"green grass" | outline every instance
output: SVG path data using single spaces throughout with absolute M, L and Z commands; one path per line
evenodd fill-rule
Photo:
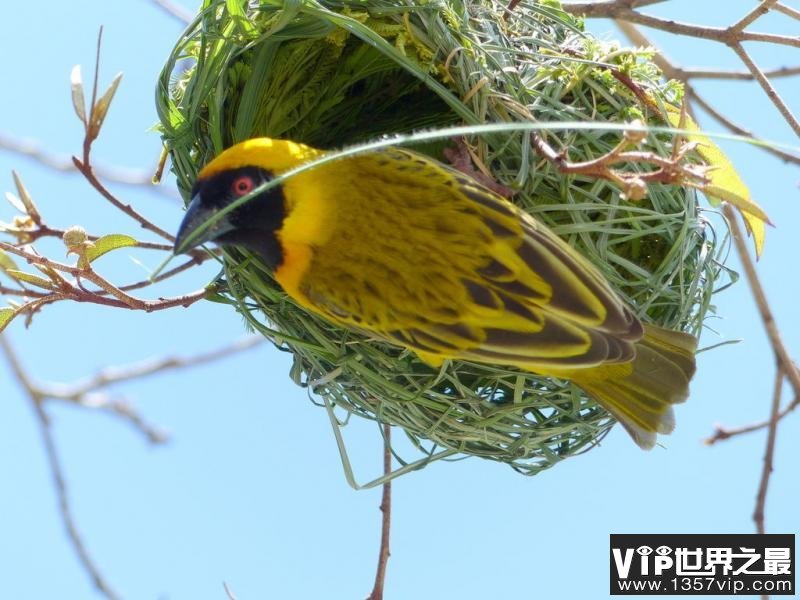
M 156 95 L 161 127 L 182 191 L 190 189 L 199 167 L 229 144 L 260 135 L 289 138 L 323 148 L 344 148 L 388 135 L 457 124 L 590 121 L 615 126 L 636 117 L 656 126 L 664 123 L 607 72 L 608 63 L 620 68 L 658 103 L 678 102 L 681 90 L 674 83 L 664 83 L 646 54 L 623 50 L 585 35 L 580 22 L 559 10 L 557 2 L 521 3 L 511 16 L 504 16 L 505 2 L 292 2 L 262 1 L 256 9 L 239 0 L 207 0 L 165 64 Z M 280 289 L 267 268 L 247 253 L 233 250 L 225 252 L 223 299 L 236 307 L 253 327 L 295 358 L 290 376 L 340 420 L 351 414 L 401 427 L 421 454 L 402 460 L 402 473 L 437 459 L 468 455 L 504 462 L 523 473 L 532 475 L 598 443 L 615 421 L 572 384 L 501 367 L 453 362 L 433 371 L 408 352 L 333 326 L 298 307 Z M 478 157 L 498 181 L 516 190 L 513 200 L 587 256 L 644 320 L 698 334 L 724 269 L 727 234 L 717 235 L 699 207 L 694 190 L 653 184 L 645 201 L 621 201 L 618 188 L 606 181 L 564 176 L 532 150 L 529 131 L 496 131 L 467 137 Z M 622 132 L 597 129 L 540 132 L 550 144 L 575 161 L 598 157 L 617 145 Z M 662 132 L 648 136 L 647 149 L 669 156 L 673 135 Z M 414 146 L 440 159 L 446 140 Z

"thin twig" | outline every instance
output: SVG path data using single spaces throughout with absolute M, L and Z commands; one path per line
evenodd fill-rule
M 227 583 L 223 581 L 223 588 L 228 599 L 229 600 L 237 600 L 237 598 L 230 588 Z
M 630 8 L 638 8 L 646 6 L 661 3 L 669 0 L 625 0 Z
M 723 203 L 723 212 L 730 228 L 732 236 L 748 282 L 764 326 L 774 352 L 779 363 L 779 368 L 783 371 L 790 382 L 795 396 L 800 396 L 800 371 L 795 366 L 783 342 L 762 285 L 756 271 L 755 266 L 749 254 L 747 244 L 734 209 L 729 203 Z
M 761 70 L 745 50 L 741 43 L 736 42 L 729 45 L 747 67 L 761 86 L 766 95 L 798 136 L 800 136 L 800 122 L 793 114 L 791 110 L 777 91 L 768 78 Z M 800 36 L 798 40 L 800 43 Z
M 800 20 L 800 10 L 787 6 L 781 3 L 775 4 L 774 10 L 782 13 L 788 16 L 797 20 Z
M 82 565 L 91 578 L 97 590 L 110 600 L 116 600 L 120 597 L 112 590 L 88 552 L 76 525 L 60 460 L 50 428 L 50 422 L 44 407 L 46 402 L 54 400 L 66 401 L 86 408 L 107 410 L 123 418 L 155 443 L 163 442 L 165 438 L 162 432 L 150 426 L 127 404 L 120 402 L 99 402 L 91 393 L 113 384 L 140 378 L 168 370 L 188 368 L 220 359 L 256 346 L 264 340 L 259 336 L 250 336 L 218 349 L 188 357 L 164 358 L 116 368 L 108 368 L 85 380 L 72 385 L 40 384 L 32 380 L 22 367 L 20 360 L 5 336 L 0 335 L 0 346 L 18 383 L 29 399 L 38 421 L 58 501 L 60 514 L 70 541 Z
M 724 28 L 698 25 L 669 19 L 665 19 L 641 13 L 631 8 L 624 3 L 617 0 L 607 0 L 602 2 L 591 1 L 585 2 L 565 2 L 561 4 L 565 11 L 574 14 L 594 18 L 609 18 L 623 20 L 676 34 L 730 44 L 747 41 L 759 41 L 794 47 L 800 47 L 800 38 L 793 36 L 756 32 L 740 31 L 729 27 Z
M 713 445 L 718 442 L 732 438 L 736 436 L 753 432 L 766 428 L 770 426 L 771 420 L 768 419 L 763 421 L 735 428 L 725 428 L 719 425 L 715 427 L 714 434 L 702 441 L 706 445 Z M 796 396 L 793 401 L 780 411 L 778 415 L 778 420 L 780 421 L 800 405 L 800 396 Z
M 253 335 L 242 338 L 224 346 L 206 352 L 184 357 L 178 356 L 157 358 L 123 366 L 111 367 L 106 367 L 89 378 L 70 384 L 50 384 L 39 387 L 43 397 L 67 401 L 82 404 L 84 398 L 90 393 L 114 384 L 141 378 L 166 371 L 190 368 L 225 358 L 237 353 L 253 348 L 264 341 L 263 336 Z
M 19 384 L 25 391 L 36 416 L 42 438 L 49 467 L 58 502 L 60 515 L 68 537 L 84 569 L 90 577 L 97 591 L 110 600 L 118 600 L 119 596 L 110 586 L 89 553 L 77 528 L 70 502 L 67 488 L 57 448 L 51 432 L 49 419 L 40 401 L 30 384 L 30 380 L 21 365 L 6 336 L 0 335 L 0 345 Z
M 57 228 L 53 228 L 44 224 L 40 224 L 36 229 L 25 230 L 23 234 L 25 238 L 24 242 L 28 244 L 32 243 L 42 238 L 48 237 L 63 238 L 66 230 Z M 173 249 L 173 245 L 155 242 L 137 241 L 135 247 L 138 248 L 165 251 L 171 252 Z M 96 241 L 103 236 L 91 235 L 87 234 L 86 239 L 92 242 Z M 6 230 L 7 233 L 14 235 L 16 230 Z M 202 251 L 196 254 L 203 256 L 208 254 Z
M 754 75 L 750 72 L 730 70 L 694 69 L 687 69 L 676 67 L 674 78 L 683 81 L 691 79 L 737 80 L 751 81 L 755 80 Z M 763 71 L 764 75 L 770 79 L 800 75 L 800 66 L 793 67 L 782 67 L 770 70 Z
M 70 156 L 58 156 L 43 150 L 40 144 L 34 141 L 17 138 L 0 132 L 0 149 L 18 154 L 56 171 L 64 173 L 81 174 Z M 173 187 L 153 185 L 153 170 L 100 166 L 93 166 L 96 175 L 102 180 L 118 184 L 141 187 L 158 194 L 174 199 L 178 199 L 179 195 Z
M 71 403 L 88 409 L 104 411 L 110 415 L 120 419 L 139 433 L 152 445 L 158 445 L 166 443 L 169 439 L 168 432 L 162 428 L 151 424 L 141 416 L 137 410 L 128 402 L 123 399 L 114 399 L 103 393 L 93 393 L 88 395 L 80 402 Z M 50 397 L 51 400 L 60 400 L 56 397 Z
M 770 415 L 768 432 L 763 462 L 763 467 L 758 490 L 753 517 L 756 526 L 757 532 L 761 534 L 765 533 L 765 506 L 770 478 L 773 468 L 773 461 L 777 427 L 779 419 L 779 409 L 784 377 L 782 367 L 779 363 L 777 367 Z
M 184 295 L 168 298 L 160 298 L 156 300 L 144 300 L 131 296 L 121 289 L 115 286 L 93 270 L 64 264 L 25 250 L 4 242 L 0 242 L 0 249 L 25 259 L 29 263 L 49 268 L 54 272 L 62 272 L 70 274 L 80 280 L 87 280 L 98 286 L 102 291 L 87 290 L 79 286 L 74 285 L 61 278 L 58 283 L 58 291 L 44 296 L 38 301 L 58 299 L 69 299 L 79 302 L 85 302 L 148 312 L 159 311 L 179 306 L 187 307 L 205 297 L 209 291 L 206 287 Z
M 12 288 L 4 285 L 0 285 L 0 294 L 4 295 L 8 295 L 24 297 L 35 298 L 43 298 L 47 296 L 47 293 L 31 290 L 24 288 Z
M 745 28 L 769 12 L 772 7 L 777 4 L 778 0 L 760 0 L 756 6 L 737 22 L 730 26 L 730 30 L 738 32 L 743 32 Z
M 390 553 L 391 498 L 391 479 L 387 479 L 383 486 L 382 497 L 380 508 L 382 515 L 382 523 L 379 556 L 373 589 L 366 600 L 382 600 L 384 589 L 386 570 Z M 389 475 L 391 471 L 391 428 L 390 424 L 384 424 L 383 429 L 384 444 L 383 463 L 384 475 Z
M 73 156 L 73 161 L 77 169 L 96 190 L 113 205 L 118 209 L 139 223 L 141 227 L 150 231 L 171 242 L 175 240 L 173 236 L 156 225 L 137 211 L 129 204 L 125 204 L 114 196 L 103 184 L 97 177 L 89 161 L 89 154 L 84 154 L 83 161 Z
M 192 13 L 186 9 L 167 0 L 151 0 L 151 2 L 160 8 L 165 12 L 174 18 L 180 21 L 184 24 L 188 24 L 192 21 L 193 17 Z
M 81 159 L 73 155 L 72 159 L 74 164 L 88 182 L 107 200 L 118 209 L 140 224 L 144 228 L 171 242 L 175 241 L 174 236 L 159 227 L 135 210 L 130 204 L 126 204 L 115 197 L 100 181 L 94 173 L 91 158 L 92 145 L 99 135 L 103 117 L 98 117 L 97 111 L 105 111 L 108 107 L 102 108 L 97 106 L 97 93 L 99 77 L 102 35 L 103 31 L 101 26 L 97 42 L 94 75 L 92 86 L 92 98 L 90 104 L 90 113 L 85 123 L 85 132 L 82 146 L 83 150 Z
M 646 151 L 627 150 L 627 148 L 638 146 L 645 138 L 633 130 L 624 135 L 617 145 L 602 156 L 582 162 L 570 162 L 564 152 L 556 152 L 542 137 L 535 133 L 531 133 L 531 143 L 539 154 L 554 164 L 562 174 L 580 174 L 591 177 L 609 180 L 620 186 L 625 197 L 636 200 L 644 197 L 647 192 L 647 183 L 657 182 L 702 188 L 707 181 L 704 168 L 684 162 L 685 155 L 695 146 L 691 143 L 680 143 L 676 137 L 672 155 L 668 158 Z M 614 166 L 627 163 L 642 163 L 655 169 L 645 172 L 625 171 Z M 613 70 L 615 76 L 619 75 Z
M 699 106 L 714 119 L 733 133 L 756 139 L 761 139 L 757 135 L 734 122 L 720 112 L 709 103 L 701 96 L 696 91 L 692 86 L 687 83 L 685 88 L 688 98 Z M 779 158 L 788 163 L 792 163 L 800 165 L 800 155 L 796 154 L 768 145 L 761 145 L 761 149 Z
M 264 341 L 262 336 L 248 336 L 225 346 L 206 352 L 184 357 L 165 357 L 117 367 L 107 367 L 90 377 L 72 384 L 36 383 L 34 388 L 42 401 L 49 400 L 61 401 L 93 410 L 102 410 L 122 419 L 143 435 L 153 444 L 159 444 L 167 441 L 166 433 L 161 428 L 150 425 L 127 402 L 110 398 L 98 391 L 120 383 L 169 371 L 190 368 L 225 358 L 252 348 Z
M 653 60 L 667 78 L 676 79 L 683 82 L 686 96 L 689 100 L 694 102 L 719 123 L 734 133 L 755 139 L 759 139 L 757 135 L 734 122 L 714 107 L 700 95 L 688 80 L 687 72 L 677 67 L 663 52 L 659 52 L 654 55 Z M 636 26 L 623 20 L 616 20 L 615 24 L 633 44 L 643 47 L 653 47 L 654 45 L 648 37 Z M 769 146 L 762 146 L 763 150 L 785 161 L 800 164 L 800 156 L 787 151 Z M 754 79 L 752 73 L 748 73 L 749 77 Z
M 138 282 L 121 286 L 117 289 L 127 292 L 143 288 L 170 278 L 197 265 L 202 264 L 207 259 L 213 256 L 205 252 L 205 256 L 201 254 L 193 255 L 191 259 L 186 261 L 180 265 L 164 272 L 155 277 L 142 280 Z

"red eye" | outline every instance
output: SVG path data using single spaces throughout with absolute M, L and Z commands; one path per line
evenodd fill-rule
M 232 186 L 232 190 L 235 196 L 241 197 L 251 192 L 254 188 L 254 183 L 253 179 L 249 176 L 241 176 L 233 181 Z

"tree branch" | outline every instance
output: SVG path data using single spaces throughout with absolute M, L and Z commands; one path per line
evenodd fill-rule
M 773 9 L 799 21 L 800 19 L 800 10 L 793 8 L 787 6 L 781 3 L 777 3 Z
M 382 500 L 380 506 L 382 517 L 381 538 L 379 556 L 373 589 L 366 600 L 382 600 L 383 596 L 386 570 L 390 553 L 391 498 L 391 479 L 387 479 L 383 485 Z M 391 428 L 390 424 L 383 424 L 384 445 L 383 462 L 383 470 L 385 476 L 391 474 Z
M 565 2 L 561 5 L 566 12 L 590 18 L 609 18 L 617 20 L 623 20 L 676 34 L 721 42 L 727 45 L 747 41 L 758 41 L 794 47 L 800 47 L 800 38 L 792 36 L 757 32 L 748 32 L 737 29 L 733 26 L 725 28 L 705 26 L 652 16 L 641 13 L 628 6 L 623 0 L 607 0 L 603 2 Z
M 100 389 L 116 384 L 168 371 L 185 369 L 216 361 L 255 347 L 264 341 L 264 337 L 257 335 L 248 336 L 216 349 L 206 352 L 184 357 L 178 356 L 157 358 L 122 366 L 115 366 L 106 367 L 89 378 L 70 384 L 51 384 L 38 386 L 42 397 L 72 402 L 77 404 L 86 405 L 84 401 L 87 395 Z
M 14 137 L 0 132 L 0 149 L 18 154 L 56 171 L 64 173 L 80 173 L 72 158 L 67 156 L 58 156 L 45 151 L 37 142 Z M 179 196 L 174 190 L 161 186 L 154 185 L 152 172 L 145 169 L 136 169 L 102 166 L 95 166 L 94 170 L 98 177 L 103 180 L 124 185 L 142 187 L 166 197 L 178 200 Z
M 164 433 L 148 424 L 127 403 L 102 400 L 94 393 L 113 384 L 140 378 L 165 371 L 192 367 L 218 360 L 253 347 L 263 342 L 261 336 L 250 336 L 220 348 L 188 357 L 170 357 L 113 368 L 107 368 L 91 377 L 73 384 L 38 384 L 25 371 L 18 356 L 5 336 L 0 334 L 0 347 L 19 385 L 30 402 L 38 423 L 58 502 L 59 512 L 69 540 L 81 563 L 97 590 L 109 600 L 118 600 L 119 596 L 110 586 L 89 553 L 76 524 L 60 459 L 50 426 L 50 420 L 45 409 L 46 402 L 54 400 L 65 401 L 83 408 L 106 410 L 115 415 L 122 418 L 146 436 L 151 443 L 160 443 L 166 440 Z
M 747 67 L 761 86 L 767 96 L 797 135 L 800 136 L 800 122 L 793 114 L 786 103 L 766 76 L 756 64 L 740 43 L 729 43 L 729 45 Z M 798 47 L 800 47 L 800 36 L 798 39 Z
M 0 334 L 0 346 L 21 388 L 25 391 L 38 423 L 52 480 L 58 501 L 59 512 L 69 540 L 81 564 L 91 579 L 97 591 L 109 600 L 118 600 L 119 596 L 110 586 L 89 553 L 76 525 L 57 448 L 51 432 L 49 419 L 42 405 L 42 399 L 37 393 L 6 337 Z
M 777 4 L 778 0 L 760 0 L 758 4 L 749 12 L 737 22 L 729 27 L 730 30 L 738 32 L 743 32 L 745 28 L 762 16 L 768 13 L 775 4 Z
M 209 290 L 205 288 L 180 296 L 155 300 L 144 300 L 131 296 L 105 279 L 90 268 L 83 268 L 64 264 L 0 241 L 0 250 L 24 258 L 28 263 L 42 266 L 51 271 L 54 275 L 58 272 L 68 273 L 79 280 L 87 280 L 98 286 L 101 290 L 88 290 L 79 285 L 71 283 L 60 277 L 53 282 L 54 291 L 50 294 L 46 294 L 31 302 L 51 301 L 68 299 L 80 302 L 84 302 L 148 312 L 159 311 L 179 306 L 187 307 L 205 297 Z M 133 283 L 133 287 L 145 287 L 141 285 Z
M 106 411 L 124 420 L 147 438 L 149 442 L 156 444 L 165 442 L 168 438 L 163 430 L 148 424 L 127 402 L 113 399 L 99 391 L 113 385 L 168 371 L 190 368 L 220 360 L 252 348 L 265 340 L 260 336 L 248 336 L 232 343 L 204 353 L 183 357 L 164 357 L 116 367 L 107 367 L 90 377 L 80 381 L 68 384 L 56 383 L 30 383 L 31 387 L 42 401 L 51 400 L 66 402 L 83 408 Z
M 675 76 L 673 78 L 683 81 L 691 79 L 735 80 L 752 81 L 756 79 L 751 72 L 728 70 L 696 69 L 687 69 L 676 67 L 674 69 Z M 800 66 L 793 67 L 782 67 L 770 70 L 763 71 L 764 75 L 770 79 L 800 75 Z
M 777 367 L 769 423 L 765 452 L 763 462 L 763 467 L 753 515 L 753 519 L 758 533 L 765 534 L 765 507 L 770 477 L 773 470 L 773 460 L 779 414 L 780 402 L 784 376 L 780 363 Z
M 745 31 L 746 27 L 771 10 L 779 11 L 795 19 L 800 18 L 800 12 L 789 8 L 775 0 L 763 0 L 740 20 L 729 27 L 724 28 L 704 26 L 646 15 L 635 10 L 636 3 L 629 0 L 608 0 L 601 2 L 569 2 L 562 4 L 565 11 L 588 17 L 610 18 L 620 22 L 642 25 L 675 34 L 693 37 L 719 42 L 731 47 L 743 62 L 754 79 L 758 81 L 767 96 L 796 134 L 800 136 L 800 123 L 769 81 L 769 76 L 758 67 L 742 46 L 742 42 L 755 41 L 800 48 L 800 36 L 792 36 Z
M 696 90 L 688 80 L 687 73 L 668 59 L 663 52 L 659 52 L 654 55 L 653 60 L 667 78 L 676 79 L 684 83 L 684 88 L 687 98 L 698 105 L 719 123 L 737 135 L 743 135 L 754 139 L 758 139 L 757 135 L 735 123 L 704 99 Z M 654 45 L 648 37 L 636 26 L 623 20 L 616 20 L 615 23 L 633 44 L 644 47 L 653 47 Z M 764 150 L 785 161 L 800 164 L 800 156 L 781 149 L 763 146 Z M 747 73 L 749 77 L 754 78 L 752 73 Z
M 729 439 L 736 436 L 760 430 L 769 426 L 771 422 L 770 419 L 737 428 L 726 428 L 716 425 L 713 435 L 704 440 L 704 444 L 709 445 L 713 445 L 720 441 Z M 777 420 L 781 420 L 800 405 L 800 396 L 796 396 L 786 407 L 779 412 Z
M 174 236 L 160 228 L 138 212 L 129 204 L 125 204 L 114 196 L 100 181 L 96 176 L 89 161 L 88 151 L 84 156 L 83 161 L 73 156 L 73 161 L 77 169 L 98 192 L 115 207 L 139 223 L 141 227 L 150 231 L 171 242 L 175 240 Z
M 800 371 L 795 366 L 783 342 L 762 285 L 756 271 L 755 266 L 749 254 L 746 242 L 734 210 L 729 203 L 723 203 L 723 213 L 728 222 L 733 240 L 762 321 L 779 365 L 779 369 L 785 374 L 792 386 L 795 396 L 800 396 Z

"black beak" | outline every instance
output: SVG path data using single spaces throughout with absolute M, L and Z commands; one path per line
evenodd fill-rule
M 215 240 L 233 229 L 232 225 L 226 215 L 220 218 L 215 218 L 220 209 L 203 206 L 201 195 L 195 195 L 188 206 L 184 217 L 179 227 L 174 246 L 174 254 L 182 254 L 207 242 Z

